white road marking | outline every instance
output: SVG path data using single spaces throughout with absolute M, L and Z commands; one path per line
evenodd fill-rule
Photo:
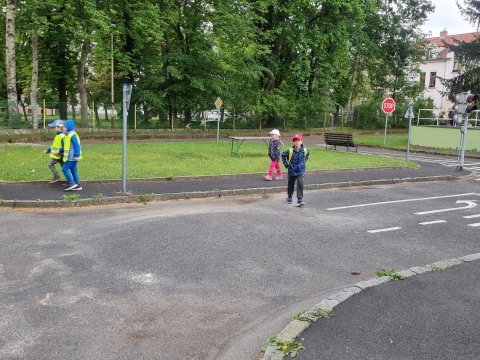
M 480 227 L 480 223 L 471 223 L 473 224 L 468 224 L 468 226 L 473 227 Z
M 477 205 L 474 201 L 466 200 L 457 200 L 456 202 L 457 204 L 464 203 L 468 205 L 462 207 L 452 208 L 434 210 L 418 212 L 414 213 L 417 215 L 423 215 L 437 213 L 451 211 L 461 210 L 473 208 L 477 206 Z
M 371 233 L 373 234 L 374 233 L 384 232 L 393 231 L 401 229 L 401 227 L 392 227 L 390 228 L 379 229 L 373 230 L 369 230 L 366 232 Z
M 370 206 L 390 204 L 407 202 L 411 202 L 429 200 L 433 200 L 437 199 L 457 197 L 465 196 L 478 195 L 476 196 L 480 195 L 476 193 L 467 193 L 463 194 L 449 195 L 432 197 L 418 198 L 408 199 L 379 202 L 371 203 L 367 203 L 355 205 L 337 207 L 331 208 L 329 208 L 325 209 L 329 211 L 334 210 L 339 210 L 343 209 L 363 207 Z
M 422 222 L 418 224 L 420 225 L 428 225 L 441 223 L 445 223 L 448 221 L 442 220 L 435 220 L 433 221 Z
M 476 215 L 471 215 L 463 216 L 463 218 L 468 219 L 480 217 L 480 214 L 474 214 Z

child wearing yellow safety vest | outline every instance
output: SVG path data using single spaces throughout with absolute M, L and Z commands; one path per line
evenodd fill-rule
M 303 144 L 303 136 L 300 134 L 296 134 L 292 136 L 293 146 L 289 149 L 282 152 L 282 161 L 284 165 L 288 170 L 287 200 L 287 204 L 291 204 L 295 185 L 296 184 L 297 206 L 302 207 L 305 203 L 303 197 L 304 180 L 305 172 L 305 166 L 306 162 L 309 158 L 310 152 Z
M 50 156 L 48 166 L 51 171 L 53 175 L 53 179 L 48 183 L 53 184 L 58 182 L 61 180 L 58 172 L 55 165 L 59 163 L 61 167 L 63 164 L 63 155 L 64 139 L 65 135 L 64 130 L 64 122 L 61 120 L 56 120 L 49 124 L 48 125 L 49 128 L 54 128 L 56 131 L 56 135 L 51 146 L 43 152 L 51 155 Z
M 77 165 L 78 161 L 82 158 L 81 150 L 80 139 L 78 135 L 75 131 L 74 124 L 74 120 L 67 120 L 65 123 L 66 130 L 66 134 L 64 142 L 64 150 L 63 157 L 64 163 L 62 167 L 62 170 L 66 178 L 68 183 L 67 187 L 64 191 L 69 191 L 73 190 L 77 191 L 82 190 L 78 173 L 77 169 Z

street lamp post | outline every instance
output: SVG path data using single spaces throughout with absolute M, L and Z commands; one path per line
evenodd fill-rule
M 115 118 L 114 97 L 114 67 L 113 46 L 113 29 L 115 28 L 115 24 L 112 23 L 111 26 L 111 103 L 112 107 L 111 122 L 111 127 L 114 128 L 115 124 Z

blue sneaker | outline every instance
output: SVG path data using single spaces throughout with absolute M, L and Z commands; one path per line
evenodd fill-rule
M 286 204 L 287 203 L 288 204 L 292 204 L 292 199 L 291 198 L 287 198 Z

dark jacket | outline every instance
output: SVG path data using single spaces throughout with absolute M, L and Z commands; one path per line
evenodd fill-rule
M 281 144 L 280 140 L 276 139 L 277 140 L 270 140 L 268 154 L 271 160 L 274 161 L 280 161 L 280 152 Z
M 305 175 L 306 162 L 309 158 L 310 152 L 308 148 L 304 148 L 303 143 L 298 151 L 297 151 L 293 145 L 292 147 L 293 150 L 291 160 L 289 162 L 288 160 L 290 149 L 283 151 L 281 155 L 283 164 L 288 170 L 288 176 L 301 176 Z

